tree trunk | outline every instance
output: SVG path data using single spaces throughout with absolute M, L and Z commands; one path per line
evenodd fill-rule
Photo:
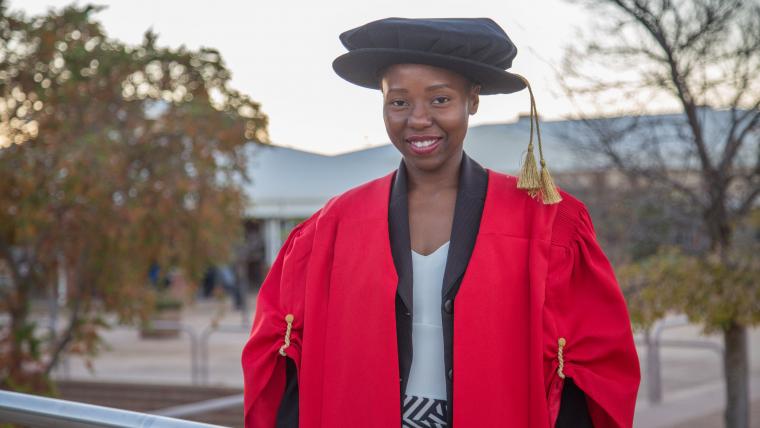
M 726 401 L 725 420 L 727 428 L 749 428 L 749 399 L 748 378 L 749 374 L 748 365 L 747 332 L 744 326 L 733 323 L 724 331 L 725 354 L 724 359 L 724 369 L 726 384 Z
M 11 385 L 15 382 L 22 382 L 23 376 L 24 351 L 23 346 L 24 340 L 28 339 L 28 322 L 29 304 L 27 282 L 18 275 L 19 281 L 14 284 L 15 292 L 12 297 L 8 302 L 8 312 L 10 317 L 9 346 L 7 366 L 7 378 L 0 383 L 6 386 Z

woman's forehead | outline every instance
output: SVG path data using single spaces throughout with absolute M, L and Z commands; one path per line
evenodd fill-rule
M 468 78 L 454 71 L 444 68 L 425 64 L 403 63 L 397 63 L 387 67 L 379 74 L 383 91 L 391 89 L 400 89 L 405 86 L 413 86 L 418 87 L 419 85 L 432 86 L 447 84 L 455 89 L 458 88 L 467 88 L 470 82 Z

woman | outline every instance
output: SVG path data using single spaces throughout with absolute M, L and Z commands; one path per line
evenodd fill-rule
M 477 112 L 480 95 L 515 92 L 528 86 L 525 78 L 507 71 L 517 50 L 502 29 L 490 19 L 387 19 L 374 21 L 341 34 L 341 41 L 350 50 L 332 63 L 338 75 L 353 83 L 382 91 L 384 120 L 390 139 L 403 158 L 397 170 L 338 195 L 290 233 L 259 293 L 253 328 L 242 357 L 245 380 L 245 420 L 248 427 L 296 426 L 303 427 L 445 427 L 631 427 L 640 374 L 627 311 L 611 267 L 596 241 L 590 217 L 583 203 L 553 185 L 541 154 L 541 170 L 536 169 L 532 140 L 519 179 L 481 167 L 462 150 L 469 116 Z M 531 127 L 538 117 L 531 92 Z

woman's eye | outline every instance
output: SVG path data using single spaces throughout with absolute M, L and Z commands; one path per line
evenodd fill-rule
M 405 101 L 401 100 L 394 100 L 390 102 L 390 105 L 396 107 L 402 107 L 406 104 Z
M 444 96 L 434 97 L 434 103 L 437 104 L 441 104 L 446 102 L 449 101 L 449 97 Z

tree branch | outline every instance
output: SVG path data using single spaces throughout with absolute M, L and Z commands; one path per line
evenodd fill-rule
M 735 110 L 732 108 L 732 125 L 728 135 L 722 158 L 718 170 L 722 174 L 726 174 L 733 164 L 733 160 L 743 144 L 745 139 L 749 133 L 753 131 L 760 121 L 760 99 L 753 108 L 749 110 L 739 118 L 735 120 Z M 736 138 L 734 135 L 739 124 L 745 121 L 750 114 L 754 114 Z
M 80 320 L 81 310 L 81 303 L 82 299 L 75 299 L 69 314 L 69 318 L 66 329 L 53 346 L 50 354 L 50 358 L 45 366 L 44 371 L 45 375 L 49 375 L 56 366 L 61 356 L 74 338 L 74 332 L 78 325 Z
M 756 201 L 760 195 L 760 182 L 756 186 L 752 187 L 748 194 L 744 198 L 743 202 L 741 202 L 738 208 L 734 212 L 733 218 L 740 218 L 747 214 L 754 205 Z

